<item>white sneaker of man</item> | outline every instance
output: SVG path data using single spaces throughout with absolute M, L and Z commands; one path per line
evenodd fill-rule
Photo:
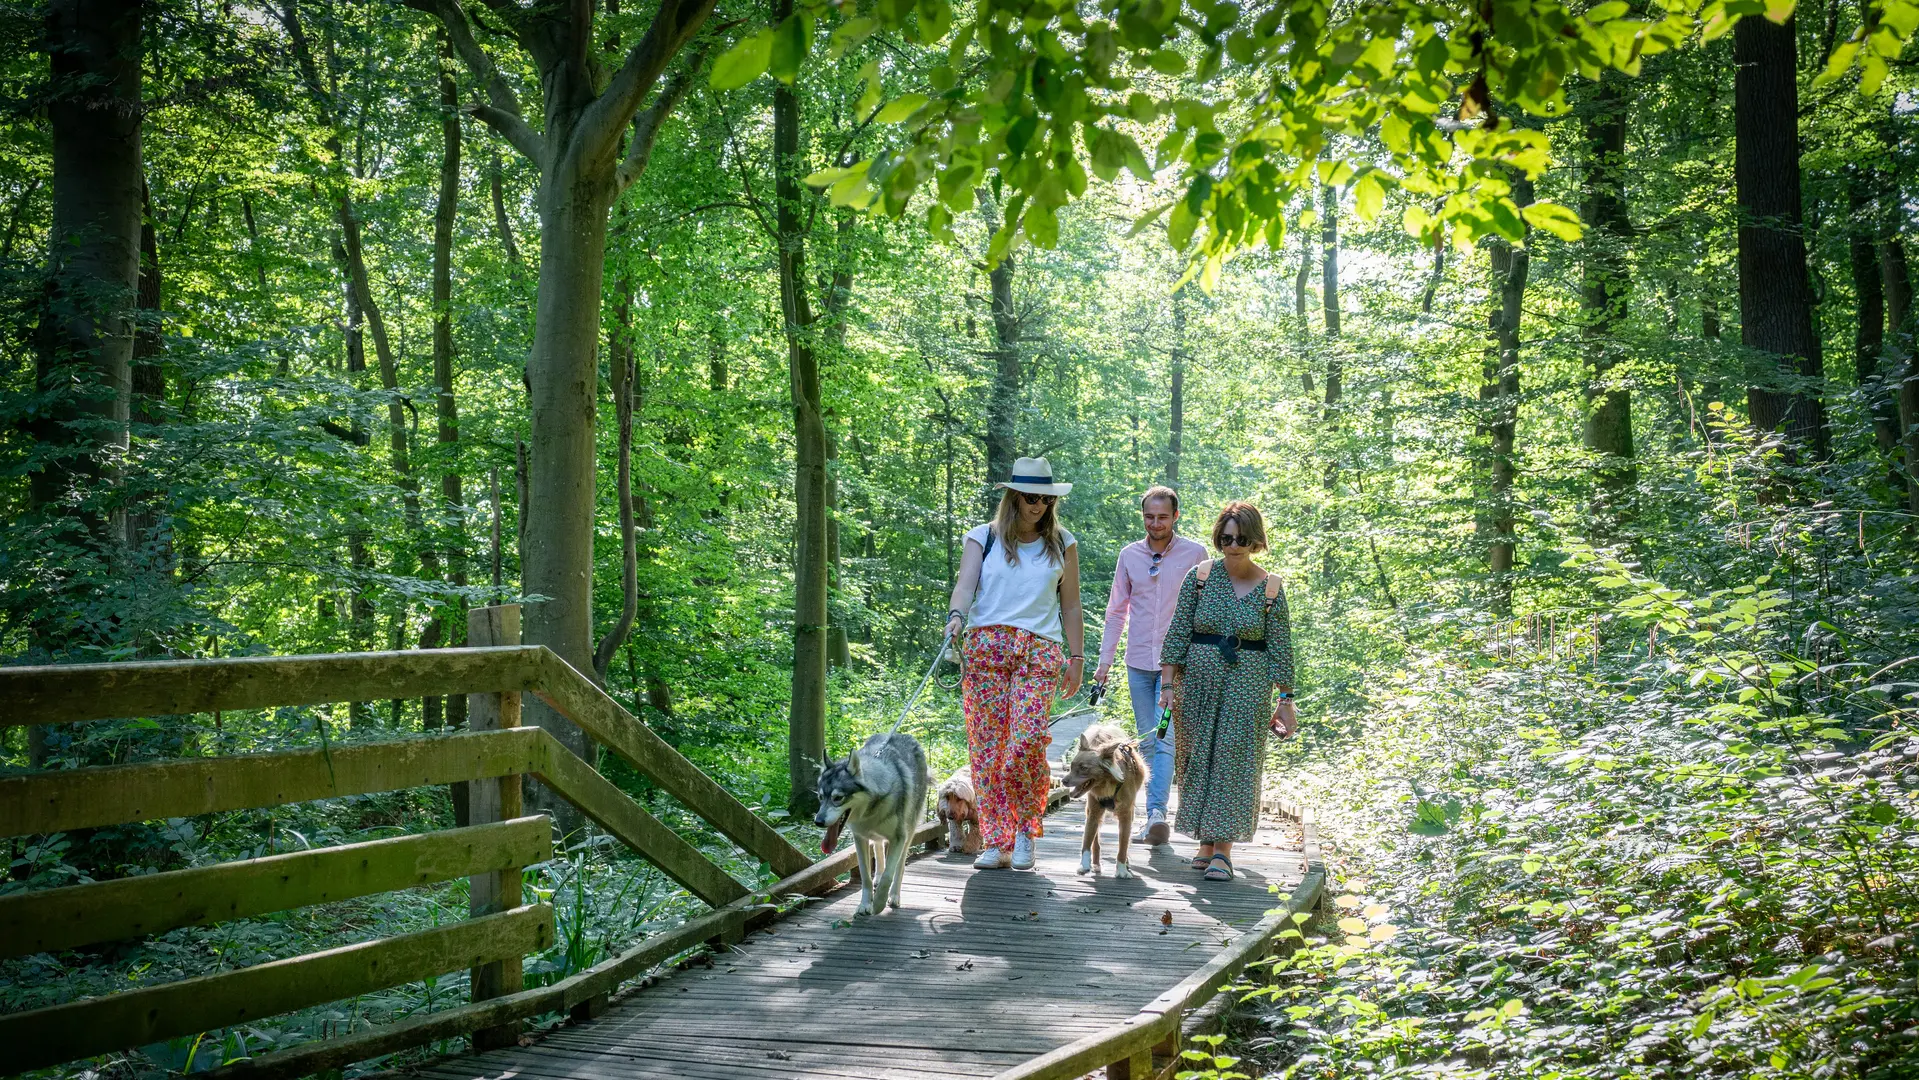
M 1149 812 L 1146 823 L 1134 837 L 1133 841 L 1152 845 L 1157 845 L 1167 843 L 1171 834 L 1164 810 L 1156 809 Z
M 1006 851 L 997 847 L 986 847 L 980 853 L 973 864 L 976 869 L 996 869 L 1005 868 L 1008 864 Z
M 1034 865 L 1033 843 L 1031 837 L 1022 833 L 1016 837 L 1011 856 L 1010 866 L 1016 870 L 1031 870 Z

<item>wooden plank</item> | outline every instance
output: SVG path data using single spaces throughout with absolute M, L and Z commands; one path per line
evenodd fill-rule
M 506 1027 L 532 1016 L 565 1010 L 617 988 L 619 984 L 705 942 L 727 924 L 743 920 L 745 912 L 736 908 L 714 912 L 649 938 L 612 959 L 549 986 L 488 999 L 329 1040 L 304 1044 L 236 1062 L 211 1071 L 205 1080 L 282 1080 L 340 1069 L 352 1063 L 479 1030 Z
M 780 876 L 792 875 L 808 867 L 812 861 L 771 826 L 734 797 L 557 655 L 548 652 L 542 655 L 543 675 L 536 689 L 539 696 L 723 833 L 749 854 L 764 861 Z
M 288 752 L 51 771 L 0 778 L 0 835 L 44 834 L 81 828 L 263 807 L 534 771 L 542 765 L 545 748 L 536 729 L 475 732 Z
M 546 765 L 537 775 L 596 823 L 710 906 L 719 907 L 747 895 L 747 889 L 604 777 L 556 742 L 546 757 Z
M 520 955 L 550 947 L 554 931 L 553 911 L 548 905 L 533 905 L 473 920 L 221 973 L 0 1017 L 0 1046 L 7 1047 L 9 1071 L 24 1071 L 246 1021 L 252 1021 L 449 972 L 486 959 Z
M 0 896 L 0 957 L 59 950 L 434 883 L 484 870 L 541 862 L 551 857 L 551 825 L 545 816 L 535 816 L 489 825 L 406 836 L 62 888 Z
M 304 705 L 341 701 L 440 696 L 457 693 L 531 689 L 543 668 L 541 647 L 505 649 L 462 648 L 276 657 L 253 657 L 88 664 L 0 667 L 0 726 L 9 726 Z

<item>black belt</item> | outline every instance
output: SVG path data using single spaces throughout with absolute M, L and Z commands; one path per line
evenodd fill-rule
M 1191 643 L 1212 645 L 1218 648 L 1225 663 L 1230 666 L 1237 664 L 1237 650 L 1242 648 L 1265 652 L 1269 644 L 1263 639 L 1243 639 L 1235 634 L 1224 635 L 1213 633 L 1196 633 L 1191 636 Z

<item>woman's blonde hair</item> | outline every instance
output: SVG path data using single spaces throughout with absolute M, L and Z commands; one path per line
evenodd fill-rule
M 1005 552 L 1006 561 L 1010 564 L 1018 565 L 1018 529 L 1020 517 L 1020 492 L 1008 488 L 1003 490 L 1002 498 L 991 526 Z M 1047 507 L 1037 526 L 1039 537 L 1043 542 L 1050 561 L 1057 563 L 1063 559 L 1064 546 L 1061 538 L 1057 512 L 1059 504 L 1057 500 Z

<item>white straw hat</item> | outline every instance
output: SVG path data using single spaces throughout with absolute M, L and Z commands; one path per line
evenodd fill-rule
M 1014 463 L 1009 480 L 994 485 L 999 488 L 1034 494 L 1064 496 L 1073 488 L 1072 483 L 1055 483 L 1050 463 L 1045 458 L 1031 458 L 1021 457 Z

